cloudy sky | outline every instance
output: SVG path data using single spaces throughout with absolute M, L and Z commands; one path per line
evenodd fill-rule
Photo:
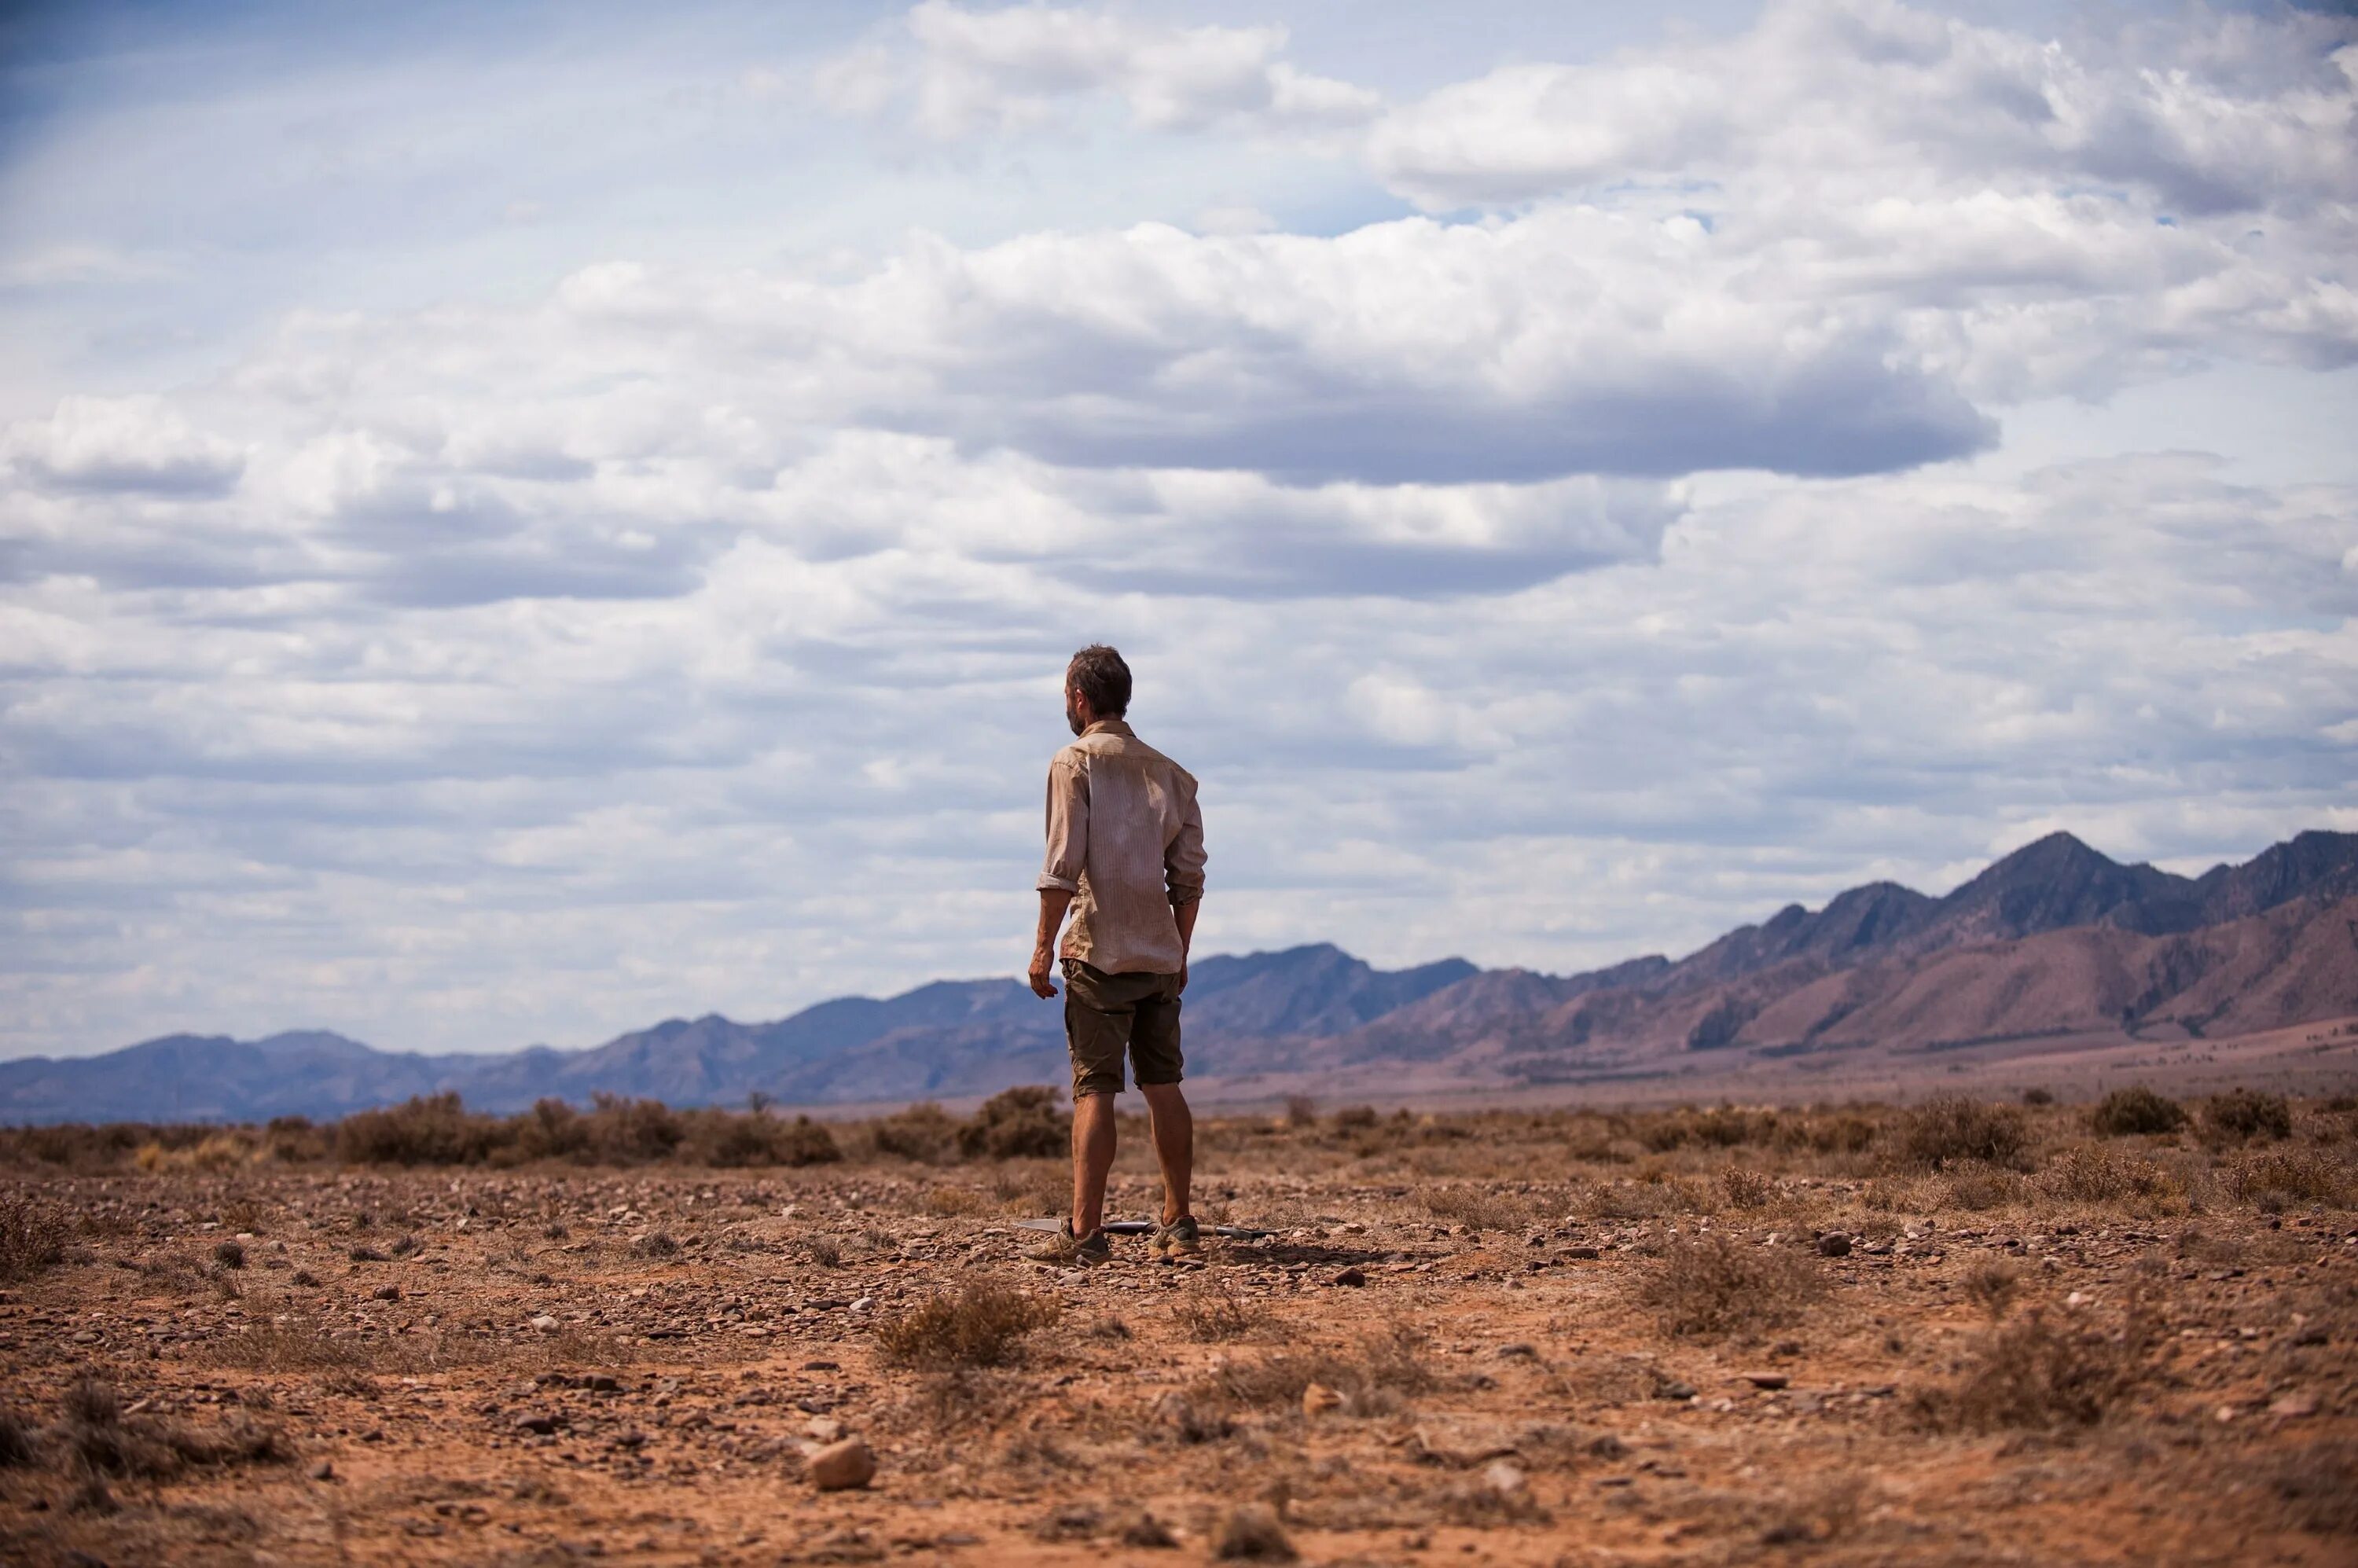
M 330 1027 L 395 1049 L 583 1045 L 676 1013 L 769 1019 L 829 996 L 1021 968 L 1064 656 L 1109 639 L 1138 672 L 1134 722 L 1202 778 L 1211 853 L 1206 951 L 1330 939 L 1387 965 L 1455 955 L 1561 972 L 1665 950 L 1877 876 L 1942 892 L 1996 853 L 2061 827 L 2115 855 L 2194 871 L 2308 827 L 2358 826 L 2358 27 L 2348 7 L 1705 3 L 1649 6 L 1394 4 L 435 4 L 394 6 L 74 5 L 0 23 L 0 1054 L 92 1053 L 166 1032 Z

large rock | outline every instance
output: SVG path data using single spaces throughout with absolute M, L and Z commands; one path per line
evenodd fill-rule
M 808 1456 L 806 1474 L 816 1489 L 827 1491 L 867 1487 L 878 1470 L 875 1457 L 864 1441 L 855 1437 L 823 1446 Z

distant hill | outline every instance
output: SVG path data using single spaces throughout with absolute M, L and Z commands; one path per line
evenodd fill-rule
M 2115 861 L 2061 832 L 2024 846 L 1942 898 L 1881 881 L 1843 892 L 1816 913 L 1794 904 L 1676 961 L 1654 955 L 1575 976 L 1479 969 L 1461 958 L 1384 972 L 1327 944 L 1198 961 L 1186 996 L 1187 1050 L 1192 1076 L 1303 1075 L 1412 1066 L 1422 1081 L 1560 1082 L 1644 1070 L 1708 1051 L 1783 1059 L 1833 1052 L 1915 1054 L 2035 1035 L 2171 1039 L 2248 1033 L 2358 1011 L 2358 835 L 2309 831 L 2247 861 L 2190 878 Z M 587 1050 L 431 1056 L 384 1052 L 330 1033 L 287 1033 L 254 1042 L 176 1034 L 92 1058 L 0 1062 L 0 1120 L 256 1120 L 291 1113 L 321 1117 L 449 1089 L 481 1108 L 513 1111 L 549 1095 L 582 1103 L 599 1092 L 692 1104 L 740 1103 L 756 1090 L 789 1106 L 963 1096 L 1065 1077 L 1059 1008 L 1003 979 L 934 983 L 890 999 L 839 998 L 772 1023 L 675 1019 Z

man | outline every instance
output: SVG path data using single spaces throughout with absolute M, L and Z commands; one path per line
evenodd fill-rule
M 1109 1261 L 1111 1247 L 1102 1226 L 1105 1185 L 1116 1150 L 1115 1096 L 1123 1089 L 1125 1052 L 1148 1107 L 1165 1199 L 1152 1245 L 1158 1256 L 1191 1257 L 1202 1250 L 1198 1227 L 1191 1213 L 1192 1116 L 1181 1089 L 1180 1014 L 1189 949 L 1202 895 L 1205 855 L 1195 779 L 1138 738 L 1124 719 L 1131 691 L 1131 673 L 1115 648 L 1094 644 L 1073 655 L 1064 686 L 1066 719 L 1077 740 L 1052 760 L 1047 785 L 1045 863 L 1039 878 L 1040 917 L 1028 980 L 1042 999 L 1058 995 L 1051 978 L 1060 925 L 1072 914 L 1061 945 L 1066 1031 L 1073 1072 L 1073 1205 L 1055 1254 L 1088 1266 Z

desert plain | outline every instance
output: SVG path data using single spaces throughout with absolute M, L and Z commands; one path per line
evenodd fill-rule
M 1046 1091 L 821 1126 L 767 1110 L 678 1112 L 639 1101 L 500 1119 L 427 1101 L 324 1127 L 30 1129 L 0 1136 L 0 1558 L 57 1563 L 1037 1563 L 1293 1561 L 1328 1563 L 2348 1563 L 2358 1542 L 2358 1098 L 2245 1090 L 2171 1098 L 2138 1087 L 2072 1103 L 1946 1092 L 1906 1104 L 1396 1111 L 1309 1101 L 1203 1119 L 1198 1214 L 1273 1234 L 1210 1243 L 1200 1263 L 1160 1263 L 1134 1238 L 1095 1271 L 1031 1258 L 1065 1192 L 1062 1112 Z M 1159 1198 L 1142 1120 L 1126 1119 L 1111 1212 L 1144 1217 Z

